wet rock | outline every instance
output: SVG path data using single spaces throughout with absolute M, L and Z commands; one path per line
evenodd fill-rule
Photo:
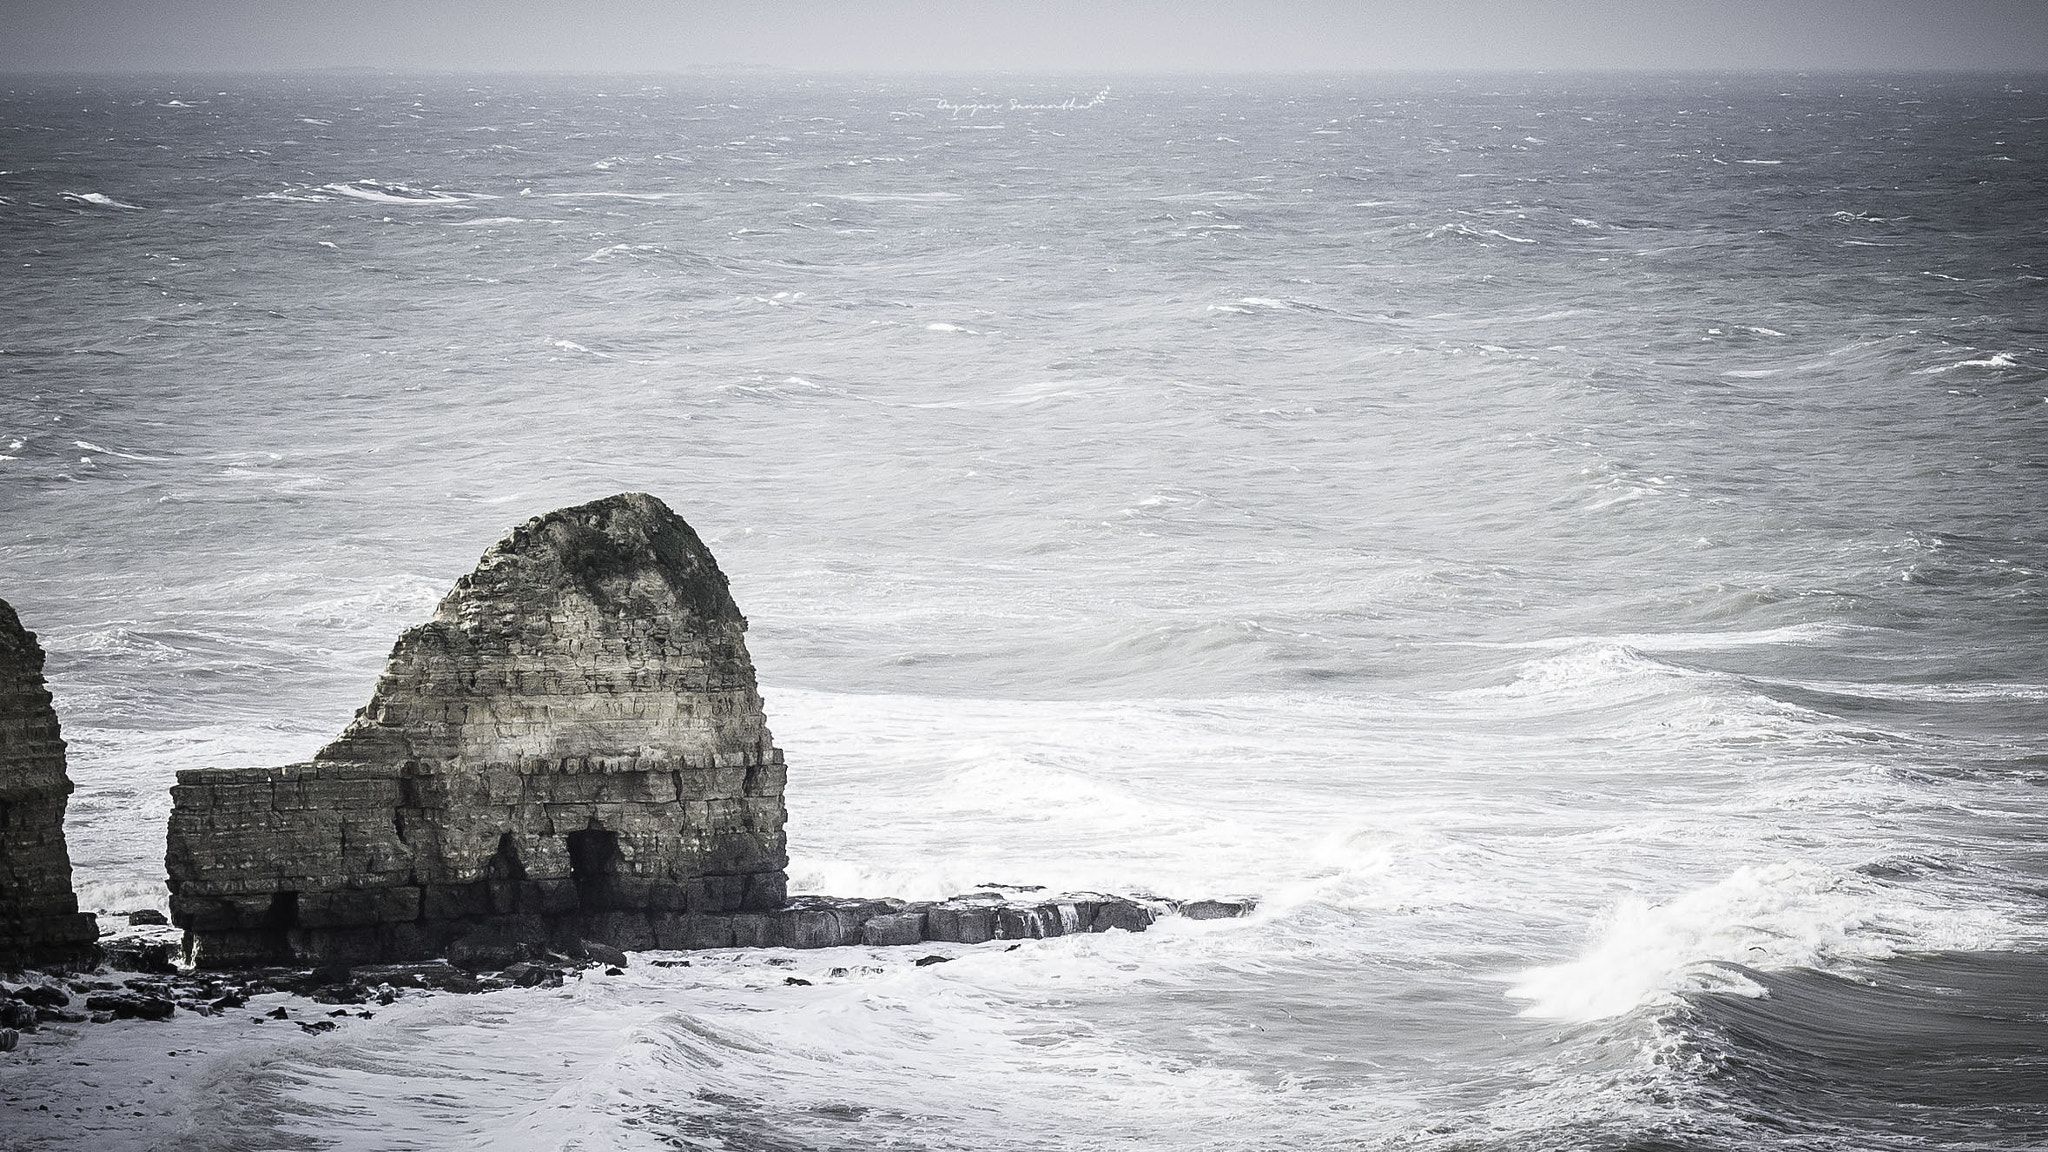
M 928 955 L 915 960 L 914 965 L 920 968 L 950 962 L 952 958 L 939 955 Z
M 456 958 L 455 942 L 474 939 L 473 954 L 514 944 L 569 945 L 582 938 L 624 949 L 655 947 L 663 924 L 726 915 L 719 928 L 736 942 L 739 913 L 775 911 L 786 902 L 782 753 L 772 745 L 743 636 L 745 624 L 711 555 L 688 525 L 653 497 L 628 493 L 533 519 L 493 546 L 441 602 L 432 620 L 401 635 L 367 708 L 311 762 L 271 770 L 186 770 L 174 790 L 167 859 L 174 921 L 185 930 L 193 963 L 212 970 L 283 959 L 365 963 L 447 956 L 461 965 L 501 956 Z
M 812 982 L 803 978 L 793 976 L 784 978 L 784 986 L 812 986 Z
M 367 984 L 378 987 L 427 989 L 455 993 L 473 993 L 481 990 L 481 984 L 473 975 L 445 961 L 438 960 L 408 964 L 366 966 L 355 970 L 356 976 Z M 385 1000 L 381 992 L 377 999 L 388 1004 L 396 999 Z
M 449 946 L 447 960 L 455 967 L 471 973 L 500 970 L 523 961 L 528 955 L 527 947 L 508 939 L 496 936 L 463 938 Z
M 927 939 L 931 941 L 970 944 L 984 943 L 996 938 L 996 908 L 979 903 L 955 904 L 949 902 L 927 910 Z
M 105 965 L 118 971 L 170 974 L 176 972 L 175 959 L 179 950 L 178 945 L 170 941 L 130 940 L 111 941 L 101 947 Z
M 1249 914 L 1253 907 L 1251 901 L 1232 901 L 1200 900 L 1183 904 L 1180 908 L 1181 914 L 1191 920 L 1211 920 L 1241 917 Z
M 561 969 L 532 963 L 520 962 L 512 965 L 501 972 L 499 976 L 513 986 L 526 988 L 539 987 L 562 987 L 566 975 Z
M 317 1034 L 335 1030 L 338 1026 L 334 1020 L 320 1020 L 316 1021 L 299 1022 L 301 1029 L 310 1034 Z
M 130 926 L 160 926 L 169 925 L 170 921 L 166 914 L 156 909 L 150 908 L 128 912 L 126 918 Z
M 304 991 L 325 986 L 346 985 L 351 981 L 352 971 L 347 965 L 329 965 L 313 969 L 297 982 L 295 990 Z
M 1155 916 L 1150 909 L 1132 900 L 1112 898 L 1104 901 L 1097 906 L 1091 920 L 1089 930 L 1095 932 L 1118 930 L 1133 932 L 1143 932 L 1154 922 Z
M 43 675 L 45 658 L 34 634 L 23 627 L 12 606 L 0 600 L 0 969 L 89 963 L 99 935 L 94 917 L 78 911 L 63 823 L 72 784 L 66 772 L 66 747 Z
M 7 997 L 25 1003 L 42 1007 L 61 1008 L 69 1005 L 72 999 L 63 989 L 52 985 L 27 985 L 19 987 L 11 987 L 2 989 Z
M 165 998 L 135 993 L 104 993 L 87 997 L 86 1008 L 95 1013 L 109 1013 L 113 1019 L 165 1020 L 175 1013 L 175 1002 Z
M 595 963 L 621 969 L 627 967 L 629 962 L 625 952 L 607 945 L 589 941 L 582 941 L 580 950 L 584 958 Z
M 998 912 L 996 922 L 997 938 L 1002 939 L 1034 939 L 1060 935 L 1058 919 L 1050 914 L 1045 907 L 1034 905 L 1015 905 L 1002 907 Z
M 35 1005 L 15 1000 L 0 1000 L 0 1027 L 14 1028 L 26 1031 L 34 1031 L 39 1021 L 38 1010 Z
M 783 943 L 788 947 L 802 949 L 848 946 L 862 943 L 864 925 L 876 916 L 896 914 L 904 907 L 900 902 L 849 900 L 818 897 L 799 897 L 778 913 Z
M 19 1044 L 19 1034 L 13 1028 L 0 1028 L 0 1053 L 13 1052 Z
M 870 947 L 910 945 L 923 942 L 926 916 L 923 912 L 905 912 L 874 916 L 862 924 L 862 943 Z

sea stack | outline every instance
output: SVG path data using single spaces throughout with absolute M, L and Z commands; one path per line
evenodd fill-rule
M 441 601 L 432 619 L 401 635 L 369 703 L 342 734 L 309 762 L 268 769 L 205 769 L 179 772 L 167 841 L 171 911 L 194 964 L 212 969 L 270 963 L 348 964 L 416 959 L 530 943 L 571 947 L 584 940 L 628 948 L 674 946 L 707 933 L 730 940 L 734 922 L 785 906 L 784 762 L 769 733 L 744 637 L 746 625 L 711 554 L 687 523 L 654 497 L 631 492 L 540 516 L 511 531 Z
M 78 911 L 62 822 L 72 785 L 66 771 L 66 748 L 43 674 L 45 658 L 34 633 L 25 630 L 12 606 L 0 599 L 0 970 L 79 962 L 92 957 L 98 936 L 95 917 Z

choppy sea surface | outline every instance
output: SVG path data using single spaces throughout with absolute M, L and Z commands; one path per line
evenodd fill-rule
M 493 540 L 529 515 L 628 489 L 657 493 L 703 534 L 732 580 L 790 776 L 792 887 L 843 895 L 940 896 L 986 882 L 1260 900 L 1255 918 L 974 949 L 920 969 L 905 950 L 703 954 L 551 990 L 407 1001 L 321 1037 L 210 1019 L 146 1123 L 102 1117 L 87 1070 L 53 1113 L 0 1112 L 23 1148 L 329 1149 L 1972 1149 L 2048 1147 L 2048 82 L 2039 77 L 1701 76 L 1224 80 L 680 78 L 460 79 L 365 76 L 0 84 L 0 593 L 41 636 L 71 753 L 70 845 L 86 907 L 160 905 L 166 788 L 179 767 L 278 764 L 310 755 L 363 703 L 389 646 Z

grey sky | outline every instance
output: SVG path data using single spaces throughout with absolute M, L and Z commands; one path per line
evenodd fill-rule
M 2048 0 L 1580 0 L 1273 0 L 1159 2 L 792 0 L 777 3 L 628 0 L 368 0 L 0 0 L 0 71 L 235 71 L 332 67 L 452 70 L 660 71 L 733 64 L 819 70 L 966 72 L 1048 70 L 1088 72 L 1552 68 L 2048 69 Z

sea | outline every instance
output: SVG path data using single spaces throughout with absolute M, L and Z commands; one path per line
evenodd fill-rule
M 164 824 L 175 771 L 306 759 L 363 705 L 392 642 L 515 524 L 621 490 L 655 493 L 696 527 L 730 578 L 788 776 L 793 891 L 929 899 L 993 884 L 1258 902 L 1250 918 L 976 947 L 638 954 L 623 974 L 477 997 L 414 996 L 317 1035 L 248 1014 L 43 1030 L 0 1061 L 0 1145 L 33 1150 L 1386 1150 L 1425 1152 L 2046 1149 L 2048 1126 L 2048 77 L 1979 75 L 828 76 L 738 70 L 665 77 L 299 75 L 0 80 L 0 593 L 41 637 L 75 783 L 66 826 L 82 905 L 109 915 L 164 905 Z

